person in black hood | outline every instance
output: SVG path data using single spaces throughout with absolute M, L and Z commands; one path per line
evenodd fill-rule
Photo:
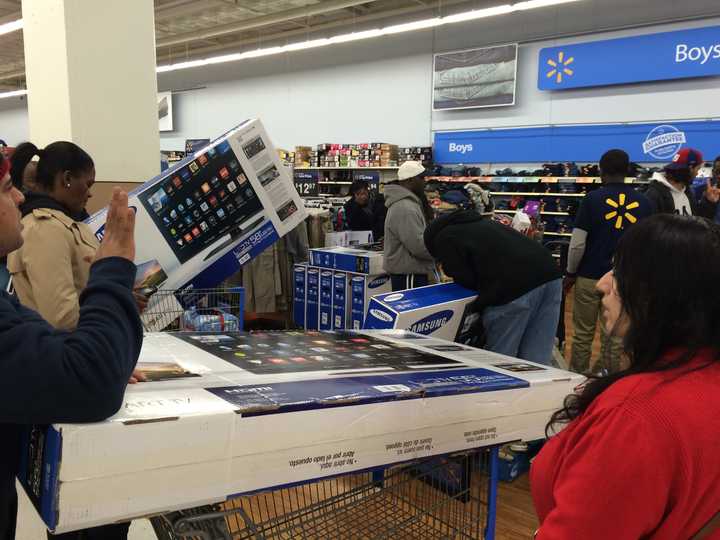
M 478 292 L 477 305 L 483 309 L 482 319 L 486 334 L 486 349 L 499 353 L 543 364 L 550 364 L 555 335 L 559 319 L 562 290 L 561 273 L 550 252 L 539 243 L 508 227 L 469 210 L 461 210 L 438 218 L 428 226 L 424 234 L 424 240 L 428 250 L 441 265 L 445 273 L 460 285 Z
M 350 194 L 351 198 L 345 203 L 345 214 L 348 225 L 348 229 L 352 231 L 372 231 L 373 235 L 373 241 L 380 241 L 384 235 L 384 231 L 385 219 L 387 212 L 383 195 L 370 190 L 368 182 L 363 180 L 355 180 L 350 187 Z

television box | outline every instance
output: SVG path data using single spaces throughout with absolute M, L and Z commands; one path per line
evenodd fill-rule
M 317 330 L 319 327 L 319 313 L 320 291 L 320 273 L 319 269 L 309 267 L 307 271 L 305 322 L 305 328 L 309 330 Z
M 477 297 L 476 293 L 453 283 L 446 283 L 374 296 L 369 303 L 364 326 L 365 329 L 402 329 L 451 341 L 455 341 L 463 327 L 464 320 L 473 310 L 472 304 Z
M 293 281 L 294 285 L 293 294 L 293 321 L 295 325 L 301 328 L 305 328 L 305 315 L 307 298 L 306 295 L 307 264 L 298 264 L 293 267 Z
M 332 287 L 333 291 L 332 310 L 333 316 L 332 326 L 333 330 L 343 330 L 347 328 L 348 316 L 348 297 L 347 293 L 348 287 L 348 275 L 344 272 L 335 272 L 333 275 Z
M 313 266 L 361 274 L 374 275 L 384 274 L 383 265 L 384 258 L 382 251 L 376 251 L 359 249 L 347 247 L 334 247 L 332 248 L 318 248 L 309 250 L 310 256 L 310 264 Z
M 327 233 L 325 236 L 325 247 L 349 247 L 361 245 L 370 244 L 373 242 L 373 236 L 372 231 L 343 231 L 339 232 Z
M 321 269 L 320 272 L 320 281 L 319 314 L 319 329 L 322 331 L 327 331 L 332 330 L 333 308 L 333 272 Z
M 246 121 L 192 154 L 130 193 L 129 203 L 136 211 L 136 262 L 139 268 L 136 286 L 182 291 L 215 286 L 284 235 L 301 223 L 306 217 L 306 211 L 286 169 L 282 164 L 261 122 L 255 119 Z M 147 328 L 161 330 L 186 306 L 180 293 L 176 307 L 167 306 L 167 297 L 160 294 L 155 301 L 151 296 L 144 322 Z M 106 209 L 88 218 L 88 224 L 101 241 L 105 231 Z M 164 305 L 159 310 L 160 296 Z
M 458 345 L 407 332 L 380 331 L 356 333 L 283 332 L 250 334 L 147 334 L 138 366 L 158 375 L 152 382 L 129 386 L 120 412 L 104 422 L 81 425 L 62 424 L 28 430 L 20 478 L 48 527 L 58 533 L 226 500 L 229 496 L 436 455 L 518 440 L 540 439 L 551 413 L 561 406 L 564 397 L 583 381 L 582 376 L 482 351 L 471 359 L 437 347 Z
M 380 294 L 392 292 L 392 285 L 390 276 L 386 274 L 376 275 L 360 275 L 348 274 L 349 278 L 348 284 L 350 295 L 350 313 L 349 328 L 356 330 L 362 329 L 364 325 L 365 317 L 371 297 Z

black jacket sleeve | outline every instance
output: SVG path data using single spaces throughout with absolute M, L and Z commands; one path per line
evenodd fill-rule
M 659 187 L 655 185 L 656 181 L 650 182 L 650 184 L 644 194 L 652 205 L 654 213 L 667 213 L 668 209 L 665 206 L 663 194 L 659 188 Z M 672 213 L 672 210 L 669 211 Z
M 136 265 L 122 258 L 109 258 L 97 262 L 92 266 L 88 284 L 80 298 L 80 316 L 78 326 L 73 332 L 55 330 L 36 313 L 24 307 L 6 294 L 0 295 L 0 340 L 2 375 L 0 379 L 0 422 L 17 424 L 100 421 L 116 413 L 122 404 L 125 388 L 139 356 L 142 343 L 142 326 L 132 293 Z
M 705 197 L 704 190 L 697 198 L 693 196 L 692 190 L 688 190 L 688 196 L 693 204 L 693 215 L 703 217 L 712 220 L 714 220 L 717 211 L 718 203 L 713 203 Z

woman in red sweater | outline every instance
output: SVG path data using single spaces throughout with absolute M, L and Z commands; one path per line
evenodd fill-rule
M 552 431 L 567 423 L 565 429 L 550 439 L 536 459 L 531 472 L 532 494 L 541 525 L 535 537 L 539 540 L 655 540 L 720 539 L 720 441 L 720 227 L 700 218 L 658 215 L 638 223 L 625 234 L 616 252 L 614 269 L 597 284 L 603 295 L 603 314 L 607 332 L 622 337 L 631 366 L 624 372 L 591 380 L 565 401 L 564 408 L 554 415 L 548 428 Z

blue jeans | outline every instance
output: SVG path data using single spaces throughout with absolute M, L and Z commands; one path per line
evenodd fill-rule
M 498 353 L 546 365 L 551 365 L 552 352 L 560 315 L 560 309 L 562 294 L 562 280 L 558 279 L 547 283 L 504 305 L 484 308 L 483 321 L 486 333 L 486 349 Z

